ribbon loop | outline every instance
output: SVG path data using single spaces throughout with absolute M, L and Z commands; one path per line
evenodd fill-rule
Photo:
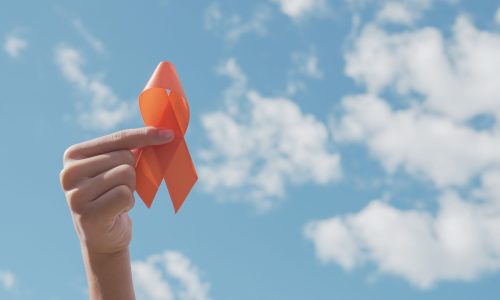
M 197 180 L 197 175 L 184 138 L 189 122 L 189 107 L 181 85 L 174 67 L 170 62 L 161 62 L 156 69 L 139 98 L 139 106 L 145 125 L 174 130 L 175 135 L 174 140 L 168 144 L 148 147 L 142 149 L 136 166 L 136 188 L 137 192 L 145 204 L 150 208 L 162 180 L 166 183 L 175 211 L 177 213 L 184 201 Z

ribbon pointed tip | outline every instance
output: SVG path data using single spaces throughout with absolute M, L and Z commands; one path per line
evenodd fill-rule
M 175 78 L 176 84 L 174 85 L 180 85 L 180 83 L 177 83 L 178 80 L 176 71 L 174 65 L 167 61 L 161 61 L 158 65 L 149 80 L 144 89 L 145 90 L 151 88 L 161 87 L 162 88 L 172 88 L 173 85 L 172 78 Z

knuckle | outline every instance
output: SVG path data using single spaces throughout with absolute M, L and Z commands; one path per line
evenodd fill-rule
M 133 189 L 135 188 L 136 174 L 135 169 L 131 165 L 125 164 L 117 167 L 117 171 L 119 175 L 122 182 L 127 183 L 128 186 Z
M 116 167 L 117 168 L 117 172 L 122 176 L 126 177 L 130 176 L 134 176 L 135 178 L 135 168 L 128 164 L 123 164 Z
M 155 133 L 155 129 L 152 127 L 143 127 L 145 128 L 127 129 L 123 130 L 113 133 L 109 135 L 109 139 L 113 142 L 124 142 L 128 140 L 147 139 L 148 139 L 153 137 Z
M 122 130 L 111 134 L 111 140 L 114 142 L 118 142 L 126 138 L 128 134 L 126 130 Z
M 145 136 L 143 137 L 153 138 L 156 133 L 156 129 L 153 127 L 143 127 L 138 129 L 140 135 Z
M 71 211 L 77 214 L 81 214 L 83 210 L 83 206 L 80 200 L 81 199 L 80 194 L 81 194 L 80 190 L 77 188 L 66 192 L 66 197 L 68 205 Z
M 64 151 L 63 158 L 63 163 L 64 163 L 76 157 L 77 147 L 77 145 L 73 145 L 69 147 Z
M 75 165 L 71 164 L 69 164 L 62 169 L 59 175 L 60 179 L 60 182 L 62 187 L 64 191 L 71 189 L 74 180 L 75 174 L 78 174 L 78 169 Z
M 118 152 L 120 162 L 122 162 L 125 164 L 133 166 L 135 165 L 135 157 L 131 151 L 127 150 L 122 150 Z
M 130 201 L 129 204 L 130 210 L 134 208 L 135 206 L 136 200 L 135 202 L 135 197 L 133 197 L 133 194 L 132 196 L 129 201 Z
M 69 179 L 68 170 L 69 169 L 65 168 L 61 170 L 59 175 L 60 183 L 61 186 L 64 191 L 68 190 L 69 186 Z
M 132 197 L 132 193 L 129 187 L 125 185 L 119 185 L 121 186 L 117 186 L 113 191 L 113 194 L 114 198 L 121 199 L 127 199 L 130 197 Z

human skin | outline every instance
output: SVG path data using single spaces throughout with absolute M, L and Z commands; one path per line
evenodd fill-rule
M 89 290 L 89 298 L 93 300 L 110 299 L 117 299 L 124 300 L 135 299 L 132 281 L 129 247 L 132 237 L 132 224 L 128 213 L 133 207 L 135 203 L 134 195 L 136 178 L 135 169 L 137 149 L 148 146 L 164 144 L 173 140 L 174 134 L 172 130 L 158 129 L 150 127 L 129 129 L 70 146 L 64 153 L 63 162 L 64 166 L 60 174 L 60 180 L 80 243 Z

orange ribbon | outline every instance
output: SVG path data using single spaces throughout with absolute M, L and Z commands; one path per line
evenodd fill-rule
M 174 140 L 168 144 L 156 146 L 151 146 L 141 149 L 136 167 L 136 191 L 149 209 L 163 179 L 166 183 L 176 214 L 197 180 L 197 175 L 189 152 L 184 137 L 188 126 L 190 113 L 187 101 L 173 64 L 166 62 L 161 62 L 156 69 L 143 91 L 139 97 L 139 104 L 142 117 L 146 126 L 152 126 L 160 128 L 172 129 L 175 134 Z

